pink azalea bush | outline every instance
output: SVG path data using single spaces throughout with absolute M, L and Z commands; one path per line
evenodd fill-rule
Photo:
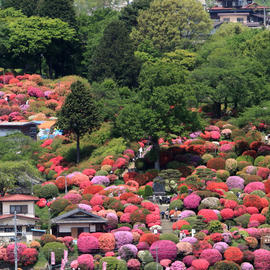
M 80 236 L 78 240 L 77 241 L 77 245 L 80 252 L 85 253 L 91 253 L 97 251 L 99 248 L 99 244 L 97 238 L 92 236 Z
M 156 256 L 158 256 L 158 260 L 169 259 L 173 261 L 176 259 L 177 255 L 177 248 L 175 243 L 169 240 L 158 240 L 152 244 L 149 250 L 152 255 L 156 261 Z

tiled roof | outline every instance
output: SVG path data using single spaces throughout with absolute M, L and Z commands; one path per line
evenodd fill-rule
M 13 194 L 9 195 L 5 195 L 5 196 L 0 198 L 0 202 L 4 202 L 21 201 L 38 201 L 39 199 L 39 198 L 34 196 L 22 194 Z
M 18 219 L 21 218 L 36 220 L 39 220 L 39 218 L 33 217 L 31 217 L 24 215 L 17 214 L 16 216 Z M 0 220 L 5 219 L 12 218 L 15 216 L 12 214 L 8 214 L 6 215 L 2 215 L 0 216 Z

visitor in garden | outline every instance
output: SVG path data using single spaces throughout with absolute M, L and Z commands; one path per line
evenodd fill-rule
M 168 207 L 165 212 L 166 219 L 169 219 L 169 214 Z
M 141 158 L 142 157 L 143 149 L 141 146 L 139 149 L 139 158 Z
M 164 219 L 165 213 L 166 212 L 162 211 L 161 214 L 162 219 Z

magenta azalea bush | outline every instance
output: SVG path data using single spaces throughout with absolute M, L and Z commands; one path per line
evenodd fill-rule
M 186 198 L 185 196 L 184 202 L 184 206 L 188 209 L 195 209 L 199 206 L 201 199 L 202 198 L 194 193 L 191 193 L 193 194 L 187 196 Z
M 82 254 L 84 255 L 80 255 L 77 259 L 78 265 L 78 267 L 80 267 L 87 270 L 93 270 L 94 268 L 94 260 L 92 255 L 90 254 Z
M 177 248 L 175 243 L 169 240 L 158 240 L 152 244 L 149 250 L 152 255 L 156 261 L 156 258 L 157 256 L 159 261 L 165 259 L 175 260 L 177 256 Z
M 96 237 L 90 236 L 81 236 L 77 241 L 77 245 L 80 252 L 85 253 L 90 253 L 95 252 L 99 249 L 99 245 L 98 240 Z

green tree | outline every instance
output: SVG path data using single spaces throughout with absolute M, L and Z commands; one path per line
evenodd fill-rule
M 91 81 L 101 81 L 107 78 L 111 78 L 117 82 L 121 86 L 132 86 L 136 85 L 136 82 L 139 68 L 139 64 L 134 55 L 134 47 L 132 42 L 129 37 L 129 34 L 123 22 L 117 20 L 110 23 L 104 31 L 104 34 L 91 60 L 88 68 L 89 76 L 88 76 Z
M 38 183 L 39 179 L 39 173 L 37 169 L 27 161 L 26 160 L 22 160 L 20 161 L 4 161 L 0 163 L 0 191 L 1 195 L 3 195 L 7 192 L 16 190 L 15 189 L 15 188 L 24 189 L 28 188 L 30 192 L 31 186 L 31 184 L 35 184 Z M 21 189 L 20 191 L 17 192 L 21 192 Z
M 77 163 L 79 163 L 80 157 L 80 138 L 86 133 L 91 131 L 98 126 L 99 122 L 99 114 L 98 109 L 88 87 L 87 87 L 80 81 L 76 81 L 71 86 L 71 93 L 67 97 L 63 106 L 61 110 L 58 114 L 58 118 L 57 125 L 65 131 L 71 132 L 76 134 L 77 148 Z
M 21 62 L 19 68 L 21 66 L 27 70 L 30 62 L 35 63 L 36 67 L 40 65 L 43 58 L 44 57 L 49 68 L 49 74 L 51 78 L 55 72 L 55 76 L 64 74 L 64 68 L 68 58 L 62 54 L 67 52 L 66 47 L 73 41 L 75 40 L 75 30 L 69 27 L 68 23 L 63 22 L 59 19 L 51 19 L 32 16 L 28 18 L 24 17 L 5 16 L 3 13 L 3 20 L 7 28 L 6 31 L 8 35 L 8 40 L 4 40 L 3 45 L 8 53 L 14 59 L 18 58 Z
M 150 4 L 150 8 L 139 13 L 138 22 L 137 27 L 132 30 L 131 36 L 137 45 L 145 39 L 152 41 L 155 47 L 162 51 L 170 51 L 179 48 L 185 48 L 195 44 L 202 39 L 204 35 L 208 34 L 211 28 L 211 22 L 209 16 L 206 11 L 204 11 L 200 2 L 196 0 L 155 0 Z
M 24 14 L 29 17 L 35 14 L 35 12 L 37 4 L 37 0 L 2 0 L 1 7 L 3 9 L 14 7 L 12 8 L 20 10 L 24 13 L 22 14 Z
M 146 137 L 151 137 L 152 143 L 157 154 L 159 154 L 159 149 L 158 138 L 163 137 L 167 137 L 171 134 L 182 134 L 190 130 L 198 129 L 201 125 L 200 119 L 196 113 L 188 110 L 187 105 L 191 95 L 186 93 L 190 93 L 185 87 L 178 84 L 173 84 L 166 86 L 159 86 L 152 89 L 144 89 L 140 91 L 137 102 L 131 103 L 123 108 L 120 112 L 116 120 L 116 128 L 122 136 L 131 140 L 137 140 Z M 159 160 L 157 160 L 155 165 L 156 169 L 159 169 Z
M 37 15 L 42 16 L 40 17 L 58 18 L 65 22 L 69 23 L 72 27 L 76 26 L 76 17 L 74 5 L 74 0 L 52 0 L 54 1 L 48 0 L 39 0 L 37 6 L 37 12 L 36 10 Z
M 78 35 L 80 42 L 81 40 L 81 45 L 83 49 L 82 58 L 83 69 L 81 72 L 87 77 L 87 68 L 90 64 L 90 61 L 95 51 L 98 46 L 103 35 L 104 30 L 110 23 L 118 18 L 118 12 L 107 8 L 105 9 L 99 9 L 92 12 L 90 16 L 86 14 L 79 15 L 77 19 L 78 23 Z
M 154 0 L 135 0 L 130 4 L 126 6 L 126 7 L 121 10 L 121 13 L 119 19 L 125 22 L 127 27 L 131 30 L 131 28 L 137 26 L 137 18 L 139 14 L 139 11 L 146 10 L 150 7 L 150 3 Z

